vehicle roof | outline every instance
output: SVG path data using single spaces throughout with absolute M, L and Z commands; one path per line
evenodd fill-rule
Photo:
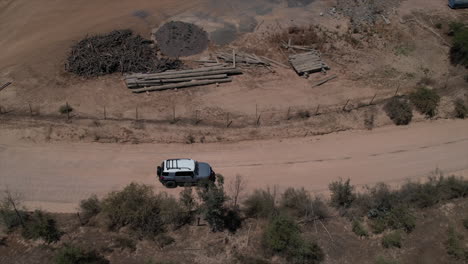
M 164 165 L 163 171 L 166 172 L 188 171 L 194 171 L 196 162 L 194 160 L 190 159 L 167 159 L 169 160 L 165 160 L 163 165 Z

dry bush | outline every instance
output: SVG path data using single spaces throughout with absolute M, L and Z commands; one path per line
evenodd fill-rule
M 460 98 L 456 100 L 454 104 L 455 105 L 454 110 L 454 114 L 456 118 L 464 119 L 464 118 L 468 116 L 468 107 L 465 103 L 463 99 Z
M 382 239 L 382 246 L 385 248 L 389 248 L 394 247 L 401 248 L 402 246 L 402 236 L 400 232 L 398 231 L 394 231 L 390 233 L 383 236 Z
M 411 93 L 409 97 L 411 102 L 416 108 L 420 113 L 425 115 L 428 117 L 434 117 L 437 113 L 437 108 L 440 101 L 440 97 L 435 90 L 430 89 L 421 87 L 416 90 L 415 92 Z
M 243 211 L 247 217 L 262 218 L 267 218 L 272 216 L 278 212 L 276 205 L 276 190 L 270 190 L 269 188 L 265 190 L 257 189 L 245 199 L 244 203 L 244 207 Z
M 89 251 L 85 250 L 75 247 L 66 245 L 66 246 L 58 250 L 54 258 L 54 264 L 83 264 L 87 263 L 91 264 L 109 264 L 109 261 L 95 251 Z
M 96 195 L 93 195 L 87 199 L 82 200 L 80 203 L 80 210 L 82 219 L 86 222 L 88 222 L 91 218 L 95 216 L 101 212 L 101 204 L 99 200 Z
M 315 220 L 324 219 L 329 217 L 329 212 L 327 207 L 325 203 L 319 197 L 312 198 L 310 194 L 303 188 L 299 189 L 289 188 L 283 193 L 280 203 L 282 208 L 286 209 L 290 211 L 297 217 L 303 218 L 306 222 Z
M 410 105 L 405 99 L 397 97 L 393 97 L 385 104 L 384 109 L 390 119 L 397 125 L 406 125 L 410 123 L 412 119 L 413 115 L 411 106 Z
M 62 234 L 58 229 L 56 225 L 56 221 L 50 215 L 39 210 L 36 210 L 29 218 L 27 222 L 25 222 L 25 226 L 22 231 L 22 235 L 24 238 L 36 240 L 39 239 L 43 239 L 47 243 L 53 243 L 59 241 Z
M 138 35 L 134 35 L 131 30 L 116 30 L 106 34 L 98 35 L 85 38 L 73 46 L 66 64 L 66 70 L 78 75 L 88 77 L 99 76 L 116 72 L 141 72 L 145 73 L 152 72 L 160 72 L 166 70 L 179 68 L 182 64 L 179 60 L 173 60 L 165 58 L 159 58 L 157 55 L 157 50 L 151 46 L 151 41 L 145 39 Z
M 102 211 L 109 219 L 108 227 L 115 230 L 125 226 L 129 226 L 140 235 L 145 236 L 153 237 L 163 232 L 164 230 L 164 223 L 161 214 L 161 203 L 157 196 L 155 196 L 150 186 L 149 186 L 132 183 L 122 190 L 109 193 L 102 201 Z
M 341 178 L 339 181 L 335 181 L 329 184 L 329 189 L 331 192 L 331 205 L 336 208 L 346 208 L 350 207 L 356 196 L 354 192 L 354 188 L 355 187 L 350 184 L 350 179 L 345 180 L 344 182 Z

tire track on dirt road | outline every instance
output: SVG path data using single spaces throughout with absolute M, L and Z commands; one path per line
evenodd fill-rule
M 155 176 L 155 168 L 163 159 L 189 157 L 197 160 L 209 162 L 217 172 L 225 175 L 227 184 L 237 174 L 244 176 L 250 190 L 275 185 L 281 190 L 287 187 L 302 187 L 314 191 L 325 191 L 330 182 L 339 178 L 351 178 L 353 184 L 358 185 L 370 184 L 382 181 L 397 184 L 406 179 L 415 179 L 426 176 L 437 168 L 449 173 L 468 175 L 468 120 L 439 120 L 402 127 L 391 126 L 368 131 L 350 131 L 321 136 L 280 140 L 262 140 L 233 143 L 188 144 L 152 144 L 130 145 L 86 143 L 42 143 L 38 144 L 11 140 L 0 128 L 0 191 L 7 188 L 22 194 L 25 204 L 30 207 L 41 207 L 52 211 L 65 212 L 75 211 L 79 201 L 94 193 L 101 197 L 111 191 L 119 189 L 131 182 L 137 182 L 153 185 L 156 191 L 166 191 L 173 194 L 178 193 L 179 189 L 166 189 L 160 185 Z

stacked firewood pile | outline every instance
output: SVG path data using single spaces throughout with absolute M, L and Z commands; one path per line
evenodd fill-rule
M 321 72 L 329 70 L 329 66 L 324 62 L 322 60 L 319 52 L 315 50 L 311 51 L 297 54 L 290 55 L 289 58 L 290 63 L 293 67 L 296 72 L 300 75 L 307 75 L 311 73 L 317 72 Z
M 180 68 L 182 65 L 181 61 L 167 58 L 159 57 L 152 41 L 145 39 L 138 35 L 134 35 L 131 30 L 116 30 L 106 34 L 87 37 L 76 44 L 72 48 L 66 64 L 66 70 L 81 76 L 90 77 L 99 76 L 116 72 L 143 72 L 147 73 L 160 72 L 167 70 Z
M 133 93 L 139 93 L 153 91 L 159 91 L 171 89 L 184 88 L 203 85 L 216 84 L 228 82 L 232 81 L 231 75 L 241 74 L 242 72 L 238 69 L 231 67 L 216 66 L 218 67 L 206 67 L 190 70 L 172 70 L 161 73 L 149 74 L 133 74 L 125 76 L 125 81 L 128 88 L 132 90 Z

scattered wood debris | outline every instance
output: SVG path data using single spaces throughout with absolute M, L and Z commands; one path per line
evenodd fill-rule
M 227 52 L 216 52 L 216 57 L 221 59 L 228 63 L 234 63 L 234 61 L 238 64 L 248 64 L 259 65 L 268 66 L 271 64 L 270 63 L 260 59 L 259 57 L 254 54 L 251 54 L 240 52 L 231 53 Z
M 132 90 L 133 93 L 140 93 L 150 91 L 158 91 L 171 89 L 182 88 L 204 85 L 223 83 L 232 81 L 231 75 L 242 74 L 242 71 L 231 67 L 217 66 L 206 67 L 190 70 L 170 70 L 162 73 L 146 74 L 133 74 L 125 76 L 125 81 L 128 88 Z
M 325 78 L 321 80 L 320 80 L 314 84 L 313 83 L 312 87 L 316 87 L 324 84 L 338 77 L 337 75 L 332 75 L 332 76 Z
M 323 62 L 318 51 L 313 50 L 308 52 L 290 55 L 289 57 L 289 61 L 292 66 L 296 72 L 300 75 L 307 75 L 310 73 L 318 72 L 322 72 L 330 69 L 327 64 Z
M 4 84 L 0 87 L 0 91 L 1 91 L 13 83 L 10 82 L 8 82 Z

